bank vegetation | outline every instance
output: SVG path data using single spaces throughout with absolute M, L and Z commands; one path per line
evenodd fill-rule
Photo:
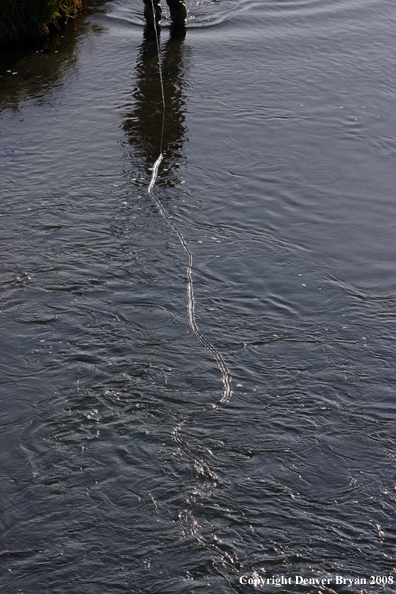
M 0 0 L 0 47 L 21 43 L 39 40 L 47 36 L 52 28 L 59 27 L 62 22 L 75 15 L 76 11 L 82 6 L 82 0 Z

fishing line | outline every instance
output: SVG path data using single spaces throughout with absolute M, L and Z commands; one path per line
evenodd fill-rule
M 160 156 L 162 161 L 163 140 L 165 117 L 165 101 L 163 80 L 162 71 L 162 63 L 160 51 L 158 30 L 157 29 L 156 15 L 154 5 L 154 0 L 151 0 L 152 11 L 153 15 L 153 20 L 155 35 L 157 49 L 158 59 L 159 72 L 162 102 L 163 109 L 162 110 L 162 124 L 161 128 L 160 151 Z M 153 183 L 152 181 L 151 189 L 154 184 L 157 176 L 158 168 L 160 161 L 159 162 L 157 168 L 155 178 Z M 149 188 L 149 195 L 150 193 L 150 186 Z M 153 171 L 154 174 L 154 168 Z
M 188 256 L 187 277 L 187 305 L 189 324 L 194 334 L 211 354 L 217 363 L 221 373 L 221 377 L 223 385 L 223 392 L 218 404 L 224 404 L 231 398 L 231 377 L 224 360 L 222 356 L 200 331 L 196 322 L 195 311 L 195 302 L 193 289 L 192 270 L 193 261 L 192 254 L 182 234 L 172 220 L 163 207 L 161 202 L 155 195 L 153 190 L 158 174 L 158 170 L 163 157 L 162 153 L 166 105 L 165 102 L 162 68 L 158 31 L 155 12 L 154 0 L 151 0 L 153 15 L 153 22 L 157 48 L 159 73 L 162 99 L 162 124 L 160 146 L 160 155 L 154 164 L 150 183 L 148 187 L 148 194 L 155 202 L 162 216 L 178 238 L 181 245 Z M 187 418 L 179 424 L 177 434 L 180 430 L 181 426 L 186 422 Z
M 172 437 L 182 450 L 193 462 L 197 473 L 203 476 L 212 485 L 212 489 L 205 483 L 206 490 L 205 494 L 201 495 L 201 499 L 210 496 L 218 481 L 217 475 L 204 460 L 198 459 L 190 449 L 188 444 L 180 435 L 182 429 L 186 422 L 197 416 L 228 402 L 232 394 L 231 387 L 231 377 L 223 357 L 209 340 L 202 334 L 197 325 L 195 313 L 195 303 L 192 274 L 193 262 L 192 254 L 182 234 L 153 191 L 157 178 L 160 165 L 163 159 L 163 143 L 166 106 L 165 101 L 159 38 L 154 5 L 154 0 L 151 0 L 154 28 L 157 48 L 159 73 L 160 79 L 163 111 L 160 147 L 160 154 L 153 166 L 151 179 L 148 188 L 148 194 L 156 204 L 161 215 L 178 239 L 188 258 L 188 264 L 186 272 L 187 282 L 187 303 L 188 321 L 193 333 L 215 360 L 220 371 L 223 388 L 220 399 L 215 403 L 202 407 L 197 411 L 184 417 L 171 432 Z M 186 536 L 186 530 L 192 535 L 198 525 L 192 514 L 192 509 L 196 501 L 196 493 L 186 500 L 187 508 L 178 513 L 183 535 Z M 211 547 L 198 538 L 198 542 L 207 549 L 217 551 L 223 564 L 235 571 L 235 561 L 226 550 L 222 550 L 215 541 Z M 212 559 L 213 568 L 227 581 L 231 588 L 235 592 L 228 578 L 220 571 Z M 192 521 L 191 528 L 187 525 Z

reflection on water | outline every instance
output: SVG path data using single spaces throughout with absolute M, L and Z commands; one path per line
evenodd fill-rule
M 22 46 L 15 46 L 0 49 L 0 112 L 6 109 L 19 110 L 21 102 L 28 99 L 32 99 L 39 103 L 50 101 L 49 92 L 61 86 L 70 73 L 77 70 L 78 58 L 78 41 L 88 34 L 102 32 L 103 28 L 89 18 L 92 14 L 106 4 L 108 0 L 84 0 L 84 10 L 79 12 L 49 38 L 39 42 Z
M 0 112 L 6 109 L 19 110 L 21 102 L 27 99 L 33 99 L 39 103 L 49 101 L 48 92 L 60 86 L 68 75 L 77 68 L 77 46 L 79 38 L 90 31 L 99 31 L 100 27 L 89 20 L 87 7 L 84 13 L 78 13 L 76 17 L 68 22 L 66 26 L 54 36 L 42 42 L 29 46 L 7 48 L 0 51 Z M 99 6 L 104 3 L 103 0 L 96 0 L 95 6 Z M 88 5 L 93 3 L 87 1 Z
M 69 29 L 64 38 L 60 36 L 44 45 L 38 45 L 34 51 L 15 49 L 0 51 L 0 73 L 1 77 L 0 94 L 0 110 L 10 109 L 14 111 L 20 109 L 21 102 L 32 97 L 38 103 L 48 101 L 48 92 L 61 85 L 64 79 L 77 66 L 76 45 L 76 35 Z
M 156 41 L 153 35 L 146 32 L 138 56 L 136 67 L 135 85 L 132 94 L 134 102 L 126 105 L 126 113 L 123 124 L 130 146 L 132 164 L 143 169 L 135 174 L 141 174 L 152 167 L 160 153 L 163 110 L 158 63 L 158 57 Z M 178 162 L 184 159 L 183 151 L 184 144 L 188 139 L 188 130 L 185 122 L 186 118 L 186 101 L 185 88 L 187 84 L 185 77 L 188 67 L 188 61 L 185 56 L 184 38 L 179 36 L 170 36 L 161 50 L 162 69 L 165 101 L 165 117 L 163 137 L 163 149 L 164 159 L 161 169 L 167 171 L 166 182 L 163 175 L 158 181 L 159 185 L 173 186 L 181 182 L 177 174 Z

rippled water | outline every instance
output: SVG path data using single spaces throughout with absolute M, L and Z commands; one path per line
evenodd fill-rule
M 161 40 L 166 106 L 164 153 L 155 193 L 192 252 L 197 325 L 222 356 L 232 377 L 232 397 L 221 404 L 222 378 L 215 359 L 190 329 L 187 312 L 186 252 L 147 192 L 153 165 L 159 154 L 161 103 L 155 41 L 143 35 L 142 4 L 139 0 L 95 4 L 43 47 L 2 53 L 0 62 L 1 305 L 1 522 L 2 592 L 9 594 L 212 593 L 251 592 L 394 592 L 389 577 L 396 576 L 395 376 L 394 352 L 396 286 L 395 203 L 395 6 L 390 0 L 266 0 L 190 0 L 187 38 L 170 38 L 166 15 Z M 240 579 L 281 577 L 328 578 L 330 583 L 318 586 L 242 584 Z M 360 585 L 337 584 L 336 576 L 368 579 Z M 383 582 L 370 586 L 371 574 Z

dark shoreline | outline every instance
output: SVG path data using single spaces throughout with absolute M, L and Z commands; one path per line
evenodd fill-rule
M 14 0 L 0 0 L 0 48 L 3 48 L 23 43 L 34 42 L 41 40 L 50 34 L 50 30 L 59 28 L 62 23 L 75 16 L 76 12 L 82 7 L 83 0 L 24 0 L 16 7 Z

